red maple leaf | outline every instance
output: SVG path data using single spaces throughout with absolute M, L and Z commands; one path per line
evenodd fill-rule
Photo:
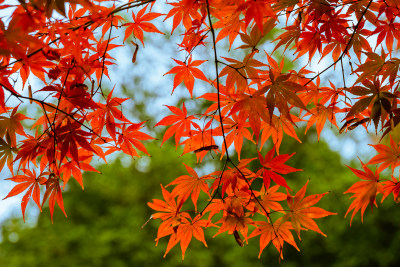
M 361 219 L 363 222 L 363 215 L 366 208 L 369 204 L 371 206 L 371 210 L 373 209 L 373 205 L 377 206 L 376 201 L 376 195 L 381 192 L 382 186 L 379 182 L 379 172 L 377 168 L 375 174 L 365 165 L 361 161 L 364 171 L 358 170 L 351 167 L 347 166 L 356 176 L 363 180 L 355 183 L 346 191 L 343 193 L 354 193 L 350 198 L 354 198 L 345 215 L 345 218 L 352 209 L 353 211 L 351 218 L 350 223 L 351 224 L 353 218 L 358 211 L 361 210 Z
M 191 97 L 192 97 L 195 78 L 208 82 L 208 80 L 205 76 L 202 71 L 197 68 L 195 68 L 207 61 L 205 60 L 196 60 L 192 61 L 192 56 L 190 56 L 187 63 L 174 59 L 173 60 L 179 65 L 174 67 L 163 75 L 170 74 L 176 74 L 174 78 L 174 83 L 172 93 L 173 93 L 176 87 L 183 82 L 190 93 Z
M 392 172 L 393 173 L 395 168 L 400 165 L 400 149 L 398 145 L 398 144 L 393 141 L 392 137 L 390 137 L 390 147 L 382 144 L 375 145 L 371 145 L 379 154 L 373 157 L 367 164 L 367 165 L 376 164 L 382 164 L 377 168 L 378 173 L 382 172 L 385 169 L 390 166 L 391 166 Z
M 287 174 L 292 172 L 301 171 L 301 169 L 297 169 L 289 166 L 284 163 L 292 157 L 296 153 L 290 154 L 292 155 L 287 154 L 279 155 L 274 158 L 275 150 L 274 146 L 264 157 L 258 152 L 258 158 L 260 162 L 263 167 L 257 172 L 257 175 L 262 176 L 264 183 L 265 187 L 268 189 L 270 186 L 271 179 L 276 183 L 281 186 L 283 186 L 290 189 L 285 180 L 280 174 Z
M 287 201 L 288 205 L 290 211 L 283 217 L 289 219 L 300 240 L 300 230 L 304 227 L 308 229 L 312 230 L 322 235 L 326 236 L 319 228 L 313 219 L 324 217 L 337 214 L 325 210 L 318 207 L 311 207 L 314 205 L 327 193 L 312 195 L 305 197 L 308 182 L 293 196 L 288 193 L 287 197 Z
M 133 23 L 127 23 L 123 26 L 127 26 L 127 30 L 126 28 L 125 32 L 124 43 L 128 37 L 133 33 L 135 37 L 139 39 L 142 43 L 144 46 L 144 42 L 143 31 L 148 32 L 154 32 L 162 34 L 164 34 L 156 28 L 153 24 L 148 22 L 162 15 L 161 13 L 150 12 L 146 14 L 145 14 L 147 7 L 146 5 L 145 7 L 138 12 L 136 16 L 134 12 L 132 12 Z
M 41 211 L 42 209 L 40 202 L 40 185 L 46 183 L 46 178 L 42 177 L 48 173 L 46 172 L 42 173 L 37 176 L 37 175 L 34 169 L 32 173 L 29 169 L 22 169 L 23 175 L 18 175 L 5 179 L 18 183 L 8 194 L 4 199 L 17 195 L 27 190 L 22 199 L 21 204 L 21 208 L 24 221 L 25 221 L 25 213 L 26 207 L 31 197 L 38 206 Z

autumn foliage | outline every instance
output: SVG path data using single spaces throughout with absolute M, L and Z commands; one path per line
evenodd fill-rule
M 170 113 L 154 126 L 166 128 L 161 144 L 170 140 L 185 153 L 196 153 L 199 166 L 204 158 L 211 155 L 222 163 L 222 168 L 200 177 L 193 166 L 186 166 L 187 172 L 161 188 L 163 200 L 155 199 L 147 204 L 155 212 L 151 218 L 161 220 L 156 240 L 169 237 L 166 253 L 179 243 L 183 258 L 191 240 L 196 239 L 207 246 L 204 230 L 213 230 L 216 236 L 227 231 L 241 247 L 257 238 L 260 243 L 260 254 L 271 243 L 282 257 L 285 242 L 299 250 L 297 242 L 304 231 L 311 230 L 325 236 L 317 224 L 317 219 L 335 214 L 316 206 L 325 193 L 311 194 L 306 193 L 308 181 L 296 192 L 285 178 L 286 174 L 303 171 L 290 166 L 289 160 L 296 155 L 279 153 L 283 137 L 288 136 L 302 142 L 297 135 L 300 123 L 307 130 L 315 125 L 319 137 L 325 125 L 334 126 L 341 134 L 359 127 L 386 136 L 400 123 L 399 95 L 398 91 L 400 59 L 395 57 L 400 46 L 400 8 L 397 0 L 192 0 L 169 1 L 141 0 L 131 1 L 51 0 L 32 0 L 9 4 L 3 0 L 0 9 L 7 14 L 0 19 L 0 170 L 7 168 L 13 175 L 7 179 L 17 183 L 5 198 L 22 195 L 21 207 L 23 216 L 31 198 L 41 211 L 47 201 L 52 219 L 56 203 L 65 215 L 62 193 L 67 183 L 73 177 L 83 188 L 82 171 L 98 171 L 90 165 L 94 157 L 106 160 L 107 155 L 119 151 L 134 157 L 148 153 L 143 143 L 154 138 L 145 133 L 145 122 L 135 122 L 128 119 L 121 109 L 127 99 L 115 96 L 113 89 L 107 95 L 102 85 L 103 79 L 110 79 L 108 67 L 118 62 L 108 53 L 130 42 L 135 48 L 131 64 L 141 65 L 135 59 L 149 34 L 176 34 L 180 56 L 171 60 L 172 67 L 165 75 L 173 78 L 173 83 L 162 90 L 185 90 L 195 103 L 207 103 L 207 109 L 201 114 L 190 114 L 184 104 L 164 107 Z M 391 139 L 390 145 L 378 144 L 372 145 L 378 153 L 360 169 L 348 167 L 360 180 L 343 193 L 351 193 L 352 201 L 346 215 L 352 211 L 351 220 L 361 210 L 361 219 L 367 207 L 377 205 L 378 193 L 384 199 L 391 195 L 399 202 L 400 182 L 394 171 L 400 164 L 400 145 Z M 291 58 L 297 65 L 296 69 L 285 66 L 285 59 L 276 57 L 275 50 Z M 201 81 L 208 92 L 196 98 L 196 84 Z M 28 80 L 34 76 L 42 81 L 43 87 L 33 88 Z M 323 77 L 327 71 L 334 71 L 340 79 L 329 81 Z M 40 112 L 34 115 L 21 112 L 28 106 L 36 106 Z M 161 32 L 158 27 L 167 20 L 172 26 L 169 32 Z M 264 39 L 273 32 L 279 32 L 266 49 Z M 312 62 L 324 61 L 326 66 L 317 70 L 310 67 Z M 244 144 L 252 146 L 253 155 L 241 153 Z M 391 169 L 391 179 L 381 179 L 380 174 L 387 169 Z M 165 14 L 154 12 L 154 5 L 164 5 Z M 112 34 L 116 29 L 125 31 L 121 40 Z M 198 49 L 205 49 L 209 55 L 198 53 Z M 266 142 L 273 142 L 273 148 L 267 147 Z M 213 72 L 204 72 L 206 67 Z

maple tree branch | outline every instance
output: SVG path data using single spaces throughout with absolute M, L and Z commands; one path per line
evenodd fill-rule
M 308 82 L 303 85 L 304 86 L 308 85 L 310 83 L 315 79 L 328 70 L 332 67 L 336 65 L 344 56 L 348 51 L 350 48 L 350 46 L 358 28 L 365 15 L 373 1 L 374 0 L 370 0 L 370 1 L 361 15 L 361 16 L 356 25 L 354 28 L 354 30 L 345 48 L 337 60 L 336 60 L 330 65 L 313 77 L 312 78 L 308 78 L 309 80 Z
M 258 198 L 255 196 L 254 192 L 251 188 L 251 185 L 243 173 L 233 162 L 230 158 L 227 145 L 226 140 L 223 124 L 223 120 L 221 111 L 220 98 L 219 76 L 218 65 L 219 62 L 216 49 L 215 32 L 215 31 L 212 25 L 211 17 L 209 7 L 209 2 L 210 1 L 206 0 L 206 4 L 210 29 L 212 36 L 214 53 L 215 69 L 216 73 L 217 93 L 217 100 L 219 117 L 220 121 L 220 125 L 222 133 L 226 156 L 227 157 L 226 161 L 231 163 L 234 167 L 240 174 L 249 186 L 250 191 L 252 196 L 253 196 L 264 211 L 271 222 L 270 214 L 260 202 Z M 220 176 L 220 182 L 222 179 L 223 171 Z M 226 166 L 226 162 L 224 165 L 224 170 Z
M 93 95 L 97 93 L 100 88 L 100 90 L 102 95 L 104 98 L 104 94 L 101 86 L 104 74 L 105 66 L 105 60 L 106 56 L 110 41 L 111 37 L 112 27 L 113 29 L 113 25 L 112 22 L 110 27 L 109 34 L 107 41 L 106 47 L 102 57 L 102 70 L 100 78 L 99 84 L 94 94 Z
M 134 2 L 130 2 L 122 5 L 118 7 L 109 13 L 107 16 L 112 15 L 118 12 L 132 8 L 137 7 L 148 4 L 152 2 L 154 2 L 157 0 L 138 0 Z
M 186 62 L 187 61 L 189 57 L 193 52 L 200 44 L 207 36 L 210 31 L 210 30 L 206 32 L 202 37 L 193 47 L 185 58 L 185 62 L 184 60 L 185 64 Z
M 246 81 L 250 79 L 253 80 L 257 80 L 266 81 L 269 80 L 264 78 L 258 77 L 248 77 L 241 73 L 239 70 L 245 68 L 247 64 L 247 63 L 240 67 L 235 67 L 222 61 L 218 60 L 218 63 L 222 64 L 236 71 L 242 78 L 246 80 Z
M 52 124 L 53 131 L 54 149 L 54 157 L 53 162 L 55 167 L 56 165 L 56 145 L 57 147 L 56 130 L 55 123 L 57 116 L 57 111 L 58 111 L 64 89 L 65 86 L 68 79 L 69 74 L 71 70 L 71 69 L 75 68 L 75 62 L 73 58 L 71 61 L 74 61 L 72 67 L 68 69 L 67 73 L 65 77 L 64 82 L 61 88 L 60 94 L 58 99 Z M 61 166 L 62 159 L 60 159 L 60 163 L 59 163 Z M 74 114 L 70 115 L 73 117 Z
M 216 196 L 219 192 L 218 190 L 221 184 L 222 180 L 222 176 L 226 169 L 228 161 L 226 160 L 225 159 L 224 165 L 221 172 L 219 179 L 218 186 L 217 184 L 216 190 L 211 198 L 207 203 L 205 207 L 203 209 L 199 214 L 202 216 L 204 211 L 206 210 L 206 209 L 211 203 L 215 198 Z M 221 200 L 224 201 L 223 198 L 224 197 L 220 194 L 221 196 Z
M 148 4 L 152 2 L 155 2 L 157 0 L 138 0 L 138 1 L 126 3 L 116 8 L 104 17 L 107 18 L 118 12 L 132 8 L 137 7 Z M 55 43 L 61 39 L 61 37 L 57 37 L 57 38 L 51 41 L 43 47 L 40 48 L 32 52 L 25 57 L 29 58 L 38 53 L 42 51 L 43 51 L 44 48 L 49 46 Z M 80 25 L 70 28 L 70 30 L 75 31 L 81 28 L 86 28 L 96 22 L 94 20 L 90 20 L 81 25 Z M 13 61 L 3 66 L 0 66 L 0 70 L 2 70 L 18 62 L 23 61 L 23 58 L 21 58 Z M 66 32 L 65 34 L 66 36 L 70 33 Z M 96 28 L 100 26 L 102 24 L 99 24 Z
M 208 17 L 210 29 L 212 37 L 214 53 L 214 59 L 216 78 L 217 98 L 217 103 L 220 122 L 221 129 L 223 140 L 225 147 L 225 149 L 226 155 L 228 162 L 230 158 L 229 156 L 228 149 L 226 141 L 225 133 L 223 125 L 223 121 L 221 109 L 220 98 L 220 83 L 219 81 L 218 58 L 216 46 L 216 42 L 215 31 L 212 24 L 210 11 L 209 6 L 209 2 L 210 1 L 206 0 L 207 15 Z M 221 176 L 222 178 L 222 173 Z
M 272 220 L 269 213 L 261 203 L 255 195 L 253 190 L 251 189 L 251 185 L 244 175 L 242 171 L 236 166 L 230 158 L 229 155 L 223 124 L 223 120 L 221 110 L 220 99 L 220 95 L 218 63 L 219 63 L 216 48 L 215 30 L 212 25 L 211 16 L 209 6 L 209 2 L 210 1 L 206 0 L 206 4 L 209 23 L 212 36 L 213 45 L 214 53 L 214 58 L 216 75 L 217 91 L 217 101 L 220 124 L 225 149 L 226 157 L 226 161 L 224 165 L 225 170 L 226 162 L 230 162 L 241 175 L 248 185 L 252 196 L 253 196 L 264 211 L 267 217 L 272 224 Z M 222 178 L 223 172 L 221 172 L 219 184 L 220 185 Z M 273 227 L 275 235 L 278 236 L 278 234 L 274 227 Z M 217 189 L 218 192 L 218 186 Z
M 73 120 L 81 125 L 93 134 L 95 135 L 102 140 L 104 144 L 108 144 L 109 142 L 101 136 L 95 132 L 89 127 L 77 119 L 71 114 L 61 109 L 57 108 L 53 105 L 44 101 L 31 97 L 29 97 L 17 94 L 13 91 L 7 87 L 7 86 L 0 82 L 0 86 L 1 86 L 5 89 L 11 94 L 15 97 L 19 99 L 24 99 L 39 103 L 42 105 L 44 105 L 56 110 L 57 111 L 69 117 Z

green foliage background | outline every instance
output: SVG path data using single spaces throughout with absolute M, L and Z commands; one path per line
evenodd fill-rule
M 83 192 L 77 183 L 72 182 L 64 196 L 68 219 L 64 218 L 60 210 L 56 209 L 54 222 L 52 226 L 47 209 L 39 217 L 37 225 L 32 228 L 24 225 L 21 218 L 7 220 L 2 227 L 3 241 L 0 245 L 0 266 L 30 266 L 34 267 L 47 266 L 63 267 L 78 266 L 205 266 L 321 266 L 399 266 L 398 251 L 400 251 L 399 210 L 392 200 L 388 200 L 372 213 L 368 209 L 362 225 L 358 213 L 351 228 L 348 219 L 343 218 L 350 201 L 343 193 L 356 178 L 342 163 L 339 155 L 331 151 L 325 142 L 314 142 L 311 134 L 301 145 L 288 139 L 281 152 L 298 151 L 288 163 L 295 167 L 304 168 L 303 172 L 295 173 L 287 178 L 293 189 L 298 190 L 310 178 L 308 194 L 322 193 L 331 190 L 320 202 L 319 206 L 330 211 L 337 212 L 337 216 L 318 219 L 319 228 L 329 236 L 326 238 L 313 232 L 302 232 L 302 241 L 297 240 L 300 252 L 286 245 L 284 249 L 284 260 L 279 262 L 277 250 L 271 246 L 265 249 L 260 259 L 257 259 L 259 248 L 259 238 L 250 239 L 249 244 L 242 248 L 237 245 L 233 237 L 225 234 L 212 238 L 217 229 L 210 229 L 206 235 L 208 249 L 195 239 L 191 243 L 185 257 L 185 261 L 181 262 L 181 252 L 178 245 L 163 259 L 168 238 L 163 238 L 156 247 L 154 242 L 159 222 L 151 220 L 142 231 L 141 227 L 153 212 L 146 205 L 152 198 L 161 197 L 160 183 L 165 185 L 185 172 L 182 160 L 188 164 L 195 163 L 194 154 L 178 158 L 178 154 L 169 142 L 161 149 L 155 144 L 149 144 L 149 152 L 153 155 L 146 172 L 140 172 L 136 166 L 140 165 L 140 160 L 135 160 L 130 167 L 123 167 L 120 160 L 100 168 L 103 174 L 86 173 L 84 180 L 85 188 Z

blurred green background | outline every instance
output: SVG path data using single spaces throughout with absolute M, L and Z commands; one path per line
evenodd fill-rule
M 332 191 L 320 201 L 318 206 L 339 214 L 316 220 L 321 230 L 329 236 L 326 238 L 311 231 L 303 232 L 301 241 L 295 237 L 301 252 L 297 251 L 288 245 L 284 246 L 284 260 L 279 261 L 277 250 L 271 245 L 265 249 L 260 259 L 257 259 L 259 248 L 259 237 L 250 239 L 248 245 L 239 247 L 232 236 L 224 234 L 211 238 L 218 229 L 209 229 L 206 233 L 207 248 L 194 239 L 187 250 L 183 263 L 179 245 L 173 248 L 167 256 L 163 258 L 168 238 L 162 238 L 157 248 L 154 241 L 160 221 L 151 220 L 142 231 L 141 228 L 153 211 L 145 204 L 161 194 L 159 183 L 167 184 L 175 178 L 185 173 L 182 161 L 192 165 L 195 161 L 194 154 L 179 158 L 174 146 L 169 141 L 161 149 L 155 142 L 148 145 L 152 157 L 137 159 L 128 167 L 124 167 L 119 159 L 109 165 L 100 167 L 102 174 L 88 173 L 84 175 L 85 190 L 83 192 L 76 182 L 71 182 L 70 186 L 64 194 L 64 201 L 69 218 L 65 218 L 57 206 L 53 226 L 46 209 L 39 217 L 36 225 L 24 224 L 20 217 L 8 219 L 2 226 L 2 241 L 0 245 L 0 266 L 70 266 L 230 266 L 338 266 L 400 266 L 398 255 L 400 251 L 400 212 L 391 198 L 387 200 L 372 212 L 368 209 L 362 224 L 358 213 L 353 221 L 352 227 L 349 226 L 349 218 L 343 218 L 349 204 L 348 195 L 341 194 L 357 179 L 342 163 L 339 155 L 331 151 L 326 143 L 322 141 L 316 143 L 312 133 L 303 139 L 303 144 L 287 139 L 281 152 L 298 151 L 288 164 L 306 170 L 294 174 L 287 178 L 293 189 L 298 190 L 310 178 L 308 194 Z

